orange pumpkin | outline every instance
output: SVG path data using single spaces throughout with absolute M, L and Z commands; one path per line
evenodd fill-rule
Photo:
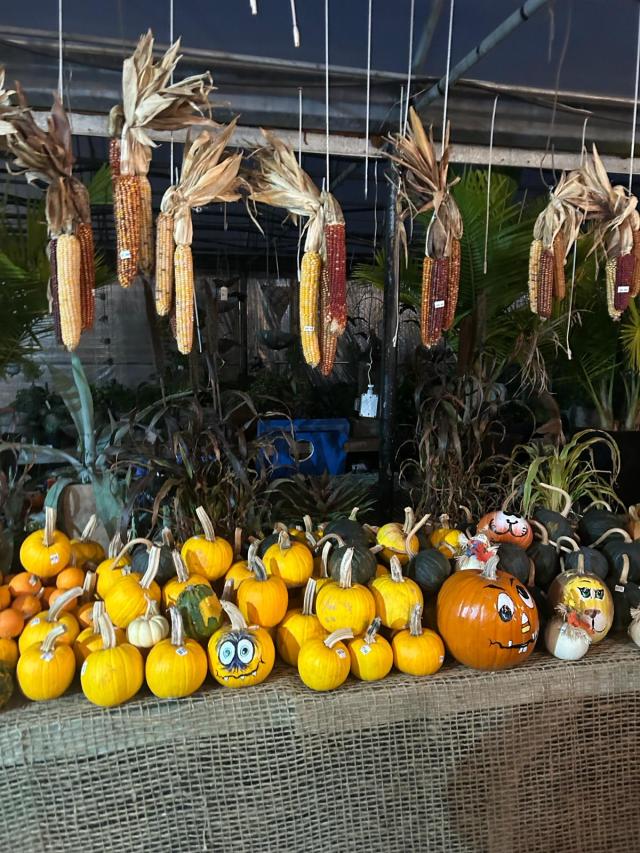
M 42 582 L 36 575 L 25 571 L 17 574 L 13 577 L 8 586 L 10 593 L 14 598 L 24 594 L 37 595 L 42 588 Z
M 10 589 L 8 585 L 0 586 L 0 610 L 3 610 L 11 605 L 11 596 Z
M 56 510 L 50 507 L 45 508 L 45 527 L 30 534 L 24 539 L 20 549 L 20 562 L 25 570 L 42 578 L 55 576 L 68 565 L 71 557 L 71 547 L 68 537 L 63 533 L 55 528 L 57 515 Z
M 14 638 L 20 635 L 24 626 L 24 618 L 22 613 L 12 608 L 7 608 L 4 610 L 0 611 L 0 639 L 9 639 Z
M 456 572 L 444 582 L 437 599 L 437 620 L 438 630 L 452 656 L 465 666 L 485 670 L 500 670 L 521 663 L 528 658 L 535 646 L 539 631 L 539 620 L 536 606 L 525 585 L 508 573 L 497 570 L 498 557 L 494 556 L 487 561 L 483 570 L 472 569 Z
M 25 593 L 16 597 L 12 604 L 12 608 L 20 612 L 25 620 L 27 620 L 31 618 L 41 611 L 42 607 L 40 598 L 31 594 Z
M 501 509 L 484 515 L 477 524 L 477 533 L 485 533 L 492 542 L 507 542 L 526 549 L 533 543 L 533 531 L 531 526 L 525 518 L 517 515 L 508 513 Z

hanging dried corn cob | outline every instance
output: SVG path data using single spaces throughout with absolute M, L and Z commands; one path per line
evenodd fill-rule
M 338 334 L 332 331 L 331 325 L 330 292 L 329 274 L 325 265 L 323 265 L 321 276 L 320 291 L 319 319 L 320 327 L 320 352 L 321 356 L 320 369 L 323 376 L 329 376 L 333 369 L 337 352 Z
M 81 319 L 82 331 L 93 329 L 95 314 L 95 255 L 92 223 L 82 222 L 77 226 L 76 233 L 80 247 L 81 264 L 80 277 Z
M 538 273 L 537 286 L 537 294 L 536 313 L 543 319 L 549 319 L 552 313 L 554 290 L 554 283 L 555 261 L 553 251 L 545 249 L 543 249 L 540 260 Z
M 179 183 L 166 191 L 161 204 L 162 228 L 160 249 L 164 253 L 170 251 L 171 241 L 166 231 L 168 223 L 173 222 L 173 240 L 175 244 L 173 255 L 173 278 L 175 285 L 175 299 L 171 300 L 171 277 L 164 269 L 165 257 L 163 253 L 160 285 L 161 291 L 156 290 L 156 305 L 168 314 L 172 300 L 175 306 L 175 333 L 178 349 L 183 355 L 191 352 L 193 341 L 193 332 L 195 289 L 193 263 L 191 245 L 193 237 L 191 209 L 215 202 L 230 202 L 239 199 L 238 189 L 241 183 L 238 173 L 242 155 L 238 153 L 223 158 L 225 150 L 236 124 L 235 118 L 223 131 L 215 134 L 204 131 L 194 140 L 186 143 Z
M 54 324 L 54 332 L 57 344 L 62 344 L 62 338 L 60 320 L 56 263 L 56 246 L 57 240 L 54 238 L 49 241 L 48 248 L 48 254 L 50 266 L 49 293 L 50 312 L 51 312 Z
M 303 355 L 307 364 L 312 367 L 316 367 L 320 361 L 320 352 L 318 331 L 319 313 L 319 295 L 323 261 L 321 252 L 323 239 L 323 212 L 320 208 L 317 214 L 310 218 L 306 236 L 305 249 L 301 264 L 299 295 L 299 324 Z M 331 274 L 327 265 L 326 272 L 329 282 L 329 298 L 331 311 Z
M 346 231 L 343 213 L 340 206 L 334 196 L 330 193 L 324 193 L 322 197 L 324 213 L 324 233 L 326 257 L 326 263 L 329 280 L 331 328 L 338 336 L 344 332 L 347 322 L 346 265 Z
M 81 263 L 80 244 L 78 238 L 72 234 L 60 234 L 56 240 L 56 271 L 62 343 L 71 351 L 75 349 L 79 342 L 82 329 L 81 286 L 80 279 Z
M 433 211 L 433 217 L 427 232 L 423 269 L 420 317 L 422 342 L 426 346 L 434 346 L 440 339 L 443 331 L 451 329 L 454 324 L 459 292 L 463 225 L 459 209 L 451 193 L 447 180 L 449 156 L 449 127 L 447 127 L 442 156 L 438 162 L 432 131 L 427 134 L 415 110 L 411 107 L 408 133 L 393 138 L 394 151 L 389 157 L 402 168 L 399 190 L 402 219 Z
M 165 316 L 170 312 L 173 301 L 174 241 L 173 235 L 174 223 L 172 214 L 161 210 L 156 222 L 156 250 L 155 273 L 155 304 L 158 315 Z
M 633 224 L 632 236 L 633 244 L 632 252 L 635 260 L 633 277 L 630 296 L 634 298 L 640 294 L 640 227 L 636 227 L 635 222 Z M 636 210 L 634 220 L 640 220 L 640 216 Z
M 213 88 L 209 74 L 194 75 L 172 84 L 169 82 L 179 60 L 180 39 L 171 45 L 159 60 L 153 58 L 154 35 L 149 30 L 139 41 L 134 53 L 123 62 L 123 102 L 112 109 L 110 116 L 110 132 L 113 137 L 119 136 L 119 167 L 112 163 L 119 282 L 126 288 L 131 284 L 138 270 L 147 276 L 152 275 L 154 263 L 152 194 L 148 178 L 153 143 L 148 130 L 173 131 L 210 121 L 209 93 Z M 116 145 L 110 151 L 110 158 L 116 156 Z

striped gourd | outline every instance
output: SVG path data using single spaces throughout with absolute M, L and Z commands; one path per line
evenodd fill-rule
M 323 376 L 329 376 L 333 369 L 337 351 L 338 335 L 332 331 L 331 326 L 330 301 L 330 293 L 329 276 L 326 267 L 323 267 L 321 274 L 319 318 L 320 320 L 320 350 L 321 354 L 320 369 Z
M 95 269 L 93 229 L 91 223 L 80 223 L 75 230 L 80 246 L 81 263 L 80 280 L 81 313 L 82 331 L 93 328 L 95 313 Z
M 635 260 L 634 271 L 632 280 L 632 284 L 630 296 L 634 298 L 640 294 L 640 229 L 632 231 L 633 241 L 633 253 Z
M 428 334 L 430 309 L 432 274 L 434 264 L 431 256 L 425 255 L 423 259 L 422 276 L 421 303 L 420 323 L 421 339 L 424 346 L 430 346 Z
M 62 338 L 60 324 L 58 289 L 56 262 L 56 250 L 57 238 L 52 238 L 49 243 L 48 250 L 50 265 L 50 275 L 49 284 L 50 304 L 54 325 L 54 329 L 56 340 L 58 344 L 62 344 Z
M 617 258 L 614 300 L 614 306 L 615 310 L 621 313 L 628 309 L 633 281 L 635 263 L 635 259 L 633 253 L 625 253 Z
M 123 287 L 129 287 L 137 274 L 140 238 L 140 194 L 138 176 L 134 175 L 121 175 L 114 179 L 114 212 L 116 231 L 117 265 L 118 280 Z
M 75 350 L 79 342 L 82 328 L 81 299 L 81 256 L 80 243 L 76 235 L 65 234 L 58 236 L 56 242 L 56 269 L 62 342 L 69 351 Z
M 170 312 L 173 299 L 174 247 L 174 222 L 172 214 L 162 212 L 157 216 L 155 250 L 156 254 L 155 271 L 155 304 L 158 315 L 165 316 Z
M 461 262 L 461 245 L 458 239 L 453 238 L 452 240 L 448 271 L 448 284 L 445 310 L 445 314 L 442 327 L 444 331 L 448 331 L 453 326 L 458 299 Z
M 547 319 L 551 317 L 553 302 L 554 272 L 555 265 L 553 252 L 545 249 L 542 252 L 540 259 L 537 284 L 537 314 L 543 319 Z
M 174 260 L 175 291 L 176 333 L 177 346 L 180 353 L 187 354 L 191 353 L 193 342 L 194 301 L 194 275 L 191 245 L 180 244 L 175 247 Z
M 332 326 L 333 330 L 341 334 L 346 327 L 347 319 L 346 280 L 346 233 L 344 221 L 326 225 L 325 229 L 327 265 L 329 277 Z
M 318 313 L 319 290 L 322 261 L 320 253 L 315 251 L 306 251 L 302 257 L 299 296 L 299 322 L 302 347 L 305 360 L 311 367 L 316 367 L 320 361 L 320 352 L 316 325 Z M 329 269 L 329 283 L 331 288 L 331 272 Z M 335 320 L 333 313 L 331 321 Z
M 553 242 L 554 271 L 553 288 L 553 295 L 555 299 L 560 300 L 564 299 L 566 292 L 565 267 L 565 260 L 566 246 L 564 237 L 561 230 L 556 235 Z
M 621 312 L 615 308 L 616 275 L 617 269 L 617 258 L 612 258 L 606 261 L 605 269 L 606 289 L 607 305 L 609 316 L 615 320 L 619 320 Z
M 146 276 L 150 276 L 153 272 L 154 262 L 153 218 L 152 190 L 148 177 L 145 175 L 138 177 L 138 181 L 140 193 L 140 233 L 139 266 L 141 272 Z
M 538 287 L 540 260 L 542 255 L 543 247 L 542 240 L 538 239 L 534 239 L 531 244 L 530 248 L 529 261 L 528 286 L 530 310 L 534 313 L 538 314 Z

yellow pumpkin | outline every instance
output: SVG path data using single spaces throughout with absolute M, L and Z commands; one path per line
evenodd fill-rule
M 393 555 L 397 556 L 403 566 L 410 560 L 408 549 L 416 554 L 419 547 L 418 537 L 412 532 L 415 524 L 415 517 L 412 509 L 408 506 L 405 510 L 405 520 L 403 525 L 394 522 L 386 524 L 379 528 L 376 536 L 377 544 L 384 546 L 380 556 L 388 563 Z
M 427 676 L 436 673 L 441 667 L 444 661 L 445 653 L 444 643 L 438 634 L 434 631 L 422 628 L 422 607 L 417 604 L 412 609 L 408 629 L 397 632 L 392 639 L 392 644 L 394 663 L 397 669 L 406 674 L 417 676 Z
M 369 585 L 375 599 L 376 612 L 384 626 L 393 629 L 400 629 L 407 625 L 408 619 L 414 605 L 423 605 L 423 595 L 419 586 L 412 580 L 404 577 L 399 559 L 394 555 L 390 561 L 390 574 L 374 578 Z
M 252 624 L 257 624 L 266 628 L 274 627 L 281 622 L 287 610 L 288 604 L 288 594 L 286 585 L 280 577 L 267 575 L 264 564 L 256 554 L 253 564 L 253 577 L 244 580 L 240 585 L 237 591 L 237 605 L 246 620 Z
M 80 629 L 76 618 L 71 612 L 63 612 L 66 604 L 81 595 L 82 591 L 81 587 L 76 587 L 66 591 L 56 599 L 48 611 L 41 612 L 31 619 L 24 628 L 18 642 L 21 655 L 31 646 L 42 643 L 50 631 L 58 624 L 64 624 L 66 632 L 60 635 L 59 644 L 72 645 L 78 635 Z
M 180 596 L 188 586 L 198 586 L 202 585 L 211 588 L 210 581 L 203 575 L 190 572 L 180 552 L 173 550 L 172 556 L 176 572 L 176 577 L 171 579 L 165 583 L 162 592 L 162 599 L 165 609 L 175 606 Z
M 71 548 L 69 539 L 65 534 L 55 528 L 57 516 L 56 510 L 51 507 L 45 507 L 45 527 L 28 535 L 24 540 L 20 549 L 20 562 L 25 570 L 42 578 L 53 577 L 68 565 L 71 557 Z
M 99 620 L 102 639 L 102 648 L 91 652 L 82 665 L 80 677 L 83 693 L 90 702 L 101 707 L 111 707 L 119 705 L 133 697 L 138 692 L 144 681 L 144 665 L 142 656 L 138 649 L 128 643 L 117 644 L 115 629 L 106 613 Z
M 109 590 L 128 570 L 131 563 L 131 559 L 122 544 L 119 534 L 116 534 L 109 544 L 109 549 L 107 559 L 103 560 L 98 566 L 96 570 L 97 582 L 97 592 L 100 597 L 104 599 Z
M 104 560 L 106 556 L 104 549 L 101 544 L 91 538 L 95 531 L 97 524 L 97 517 L 94 513 L 89 519 L 79 539 L 70 539 L 71 554 L 70 565 L 83 568 L 86 563 L 98 564 Z
M 315 638 L 325 639 L 327 633 L 312 610 L 316 588 L 316 581 L 312 578 L 307 581 L 304 594 L 302 609 L 297 608 L 288 610 L 277 629 L 276 636 L 276 648 L 281 658 L 291 666 L 296 666 L 300 648 L 308 639 Z
M 133 539 L 127 544 L 128 548 L 136 544 L 145 543 L 149 549 L 149 555 L 147 568 L 141 579 L 134 573 L 126 574 L 110 588 L 105 597 L 105 607 L 111 621 L 118 627 L 125 628 L 136 618 L 143 615 L 146 611 L 148 597 L 158 602 L 161 598 L 161 590 L 154 579 L 159 567 L 161 553 L 160 547 L 144 539 Z
M 459 555 L 467 540 L 466 535 L 461 531 L 455 528 L 449 527 L 449 516 L 446 514 L 442 514 L 439 519 L 440 527 L 436 528 L 431 534 L 429 539 L 430 545 L 449 559 Z
M 322 587 L 317 597 L 316 610 L 320 623 L 329 633 L 341 628 L 349 628 L 355 637 L 364 633 L 375 616 L 375 603 L 372 593 L 364 586 L 351 583 L 351 563 L 354 548 L 347 548 L 340 566 L 340 582 L 331 582 Z
M 207 674 L 207 655 L 197 641 L 185 637 L 182 618 L 177 607 L 171 607 L 169 612 L 171 617 L 171 638 L 162 640 L 152 648 L 146 660 L 145 671 L 147 684 L 154 695 L 160 698 L 181 698 L 190 695 L 200 688 Z
M 329 691 L 335 689 L 344 683 L 349 674 L 350 668 L 350 658 L 349 653 L 342 640 L 353 639 L 353 632 L 347 628 L 336 630 L 324 639 L 318 638 L 309 639 L 301 648 L 298 657 L 298 672 L 303 683 L 311 689 L 318 691 Z
M 312 574 L 314 565 L 313 556 L 307 545 L 300 541 L 292 540 L 286 530 L 281 530 L 278 536 L 278 542 L 270 546 L 264 554 L 264 562 L 268 574 L 282 578 L 288 588 L 292 588 L 304 586 Z
M 0 663 L 11 669 L 15 669 L 18 658 L 18 644 L 14 639 L 8 638 L 2 638 L 0 641 Z
M 76 666 L 74 654 L 69 645 L 57 641 L 66 631 L 65 625 L 59 624 L 52 628 L 42 642 L 31 646 L 21 654 L 17 664 L 16 674 L 18 683 L 24 695 L 33 701 L 43 701 L 58 698 L 63 695 L 73 681 Z
M 81 628 L 89 627 L 92 623 L 92 614 L 95 597 L 97 578 L 96 572 L 88 571 L 85 574 L 82 585 L 82 593 L 72 611 L 76 617 Z
M 103 645 L 99 622 L 101 616 L 105 614 L 104 601 L 95 601 L 93 605 L 91 625 L 80 631 L 73 645 L 73 649 L 76 660 L 77 666 L 81 667 L 84 661 L 91 652 L 102 649 Z M 126 640 L 126 635 L 121 628 L 115 629 L 116 641 L 119 645 Z
M 231 625 L 224 625 L 215 632 L 210 639 L 207 647 L 210 671 L 215 680 L 224 687 L 233 688 L 242 688 L 258 684 L 264 681 L 272 671 L 275 660 L 275 648 L 271 637 L 266 629 L 254 625 L 249 627 L 244 617 L 238 608 L 230 602 L 223 599 L 221 604 L 230 621 Z
M 376 617 L 368 628 L 364 636 L 353 639 L 348 645 L 351 662 L 351 673 L 360 680 L 369 681 L 375 681 L 384 678 L 391 670 L 393 663 L 393 651 L 388 641 L 378 633 L 381 623 L 380 617 Z
M 252 576 L 253 573 L 249 567 L 247 560 L 242 560 L 234 563 L 227 572 L 225 576 L 225 582 L 230 580 L 233 581 L 234 588 L 238 587 L 242 581 Z
M 189 538 L 182 547 L 181 554 L 190 573 L 204 576 L 210 581 L 223 577 L 233 563 L 233 547 L 225 540 L 216 536 L 213 525 L 204 508 L 201 506 L 196 509 L 196 513 L 203 529 L 204 536 L 197 535 Z

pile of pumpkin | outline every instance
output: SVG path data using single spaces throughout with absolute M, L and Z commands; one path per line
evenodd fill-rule
M 71 685 L 78 668 L 83 694 L 97 706 L 114 706 L 132 698 L 145 683 L 160 698 L 181 698 L 199 689 L 209 672 L 220 685 L 233 688 L 257 685 L 271 673 L 277 653 L 286 664 L 296 667 L 303 682 L 314 690 L 335 689 L 350 675 L 368 682 L 385 677 L 393 667 L 415 677 L 433 674 L 442 666 L 446 648 L 457 661 L 477 669 L 502 669 L 525 661 L 534 649 L 543 619 L 547 649 L 562 659 L 577 659 L 608 632 L 614 620 L 640 640 L 640 545 L 627 530 L 629 519 L 597 505 L 586 510 L 575 528 L 569 521 L 570 502 L 561 513 L 540 509 L 530 521 L 501 510 L 488 514 L 472 529 L 467 517 L 465 530 L 449 526 L 446 516 L 430 527 L 428 515 L 416 523 L 409 508 L 403 524 L 393 522 L 376 529 L 359 523 L 356 512 L 314 530 L 308 517 L 302 527 L 277 526 L 268 537 L 250 542 L 246 559 L 234 560 L 233 547 L 216 533 L 203 507 L 196 510 L 203 531 L 177 547 L 166 527 L 159 542 L 133 538 L 124 546 L 116 536 L 106 553 L 92 537 L 92 522 L 76 541 L 56 529 L 55 511 L 47 507 L 45 528 L 26 537 L 19 555 L 24 572 L 8 577 L 0 588 L 0 705 L 12 694 L 12 668 L 23 694 L 34 701 L 60 697 Z

